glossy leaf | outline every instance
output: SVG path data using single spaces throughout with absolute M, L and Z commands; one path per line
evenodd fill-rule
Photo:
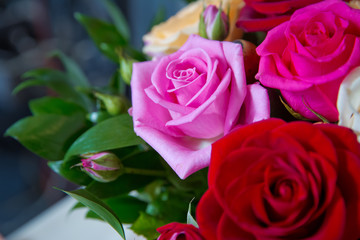
M 75 103 L 64 100 L 60 98 L 50 97 L 45 97 L 41 98 L 35 99 L 29 102 L 29 106 L 31 111 L 34 115 L 49 114 L 53 114 L 64 115 L 68 116 L 79 113 L 85 114 L 86 112 L 84 108 Z
M 159 233 L 155 230 L 158 228 L 168 223 L 167 221 L 150 215 L 142 212 L 139 217 L 130 228 L 136 233 L 144 236 L 148 239 L 156 239 L 159 235 Z
M 127 42 L 124 37 L 120 34 L 115 26 L 106 22 L 78 13 L 76 13 L 75 18 L 84 26 L 88 33 L 102 53 L 103 53 L 108 57 L 115 62 L 118 62 L 118 58 L 116 54 L 116 49 L 126 46 Z
M 170 221 L 181 222 L 185 222 L 186 220 L 188 204 L 187 203 L 194 197 L 187 193 L 173 188 L 169 188 L 163 187 L 161 193 L 157 193 L 156 199 L 153 200 L 148 206 L 146 212 L 151 215 L 161 217 Z
M 90 86 L 88 81 L 85 75 L 81 69 L 75 61 L 68 57 L 63 53 L 60 51 L 54 51 L 51 55 L 59 58 L 63 64 L 68 75 L 69 75 L 69 79 L 73 86 L 85 87 L 89 87 Z
M 49 167 L 55 172 L 70 181 L 79 185 L 85 186 L 93 182 L 93 179 L 89 177 L 86 173 L 81 170 L 80 167 L 74 167 L 74 165 L 79 163 L 81 161 L 78 159 L 73 159 L 69 161 L 56 161 L 48 162 Z
M 118 232 L 123 239 L 125 239 L 125 235 L 123 227 L 121 222 L 112 209 L 102 201 L 95 196 L 84 189 L 78 189 L 80 190 L 70 191 L 63 191 L 80 202 L 96 213 L 98 215 Z
M 124 156 L 122 159 L 124 166 L 134 168 L 148 169 L 155 170 L 162 170 L 164 169 L 163 164 L 166 164 L 159 154 L 156 151 L 152 150 L 145 151 L 143 150 L 138 150 L 138 152 L 133 153 L 127 156 Z
M 17 86 L 13 91 L 14 95 L 15 94 L 26 88 L 33 86 L 40 86 L 38 85 L 46 86 L 52 89 L 62 98 L 66 100 L 78 103 L 86 109 L 90 108 L 88 100 L 84 95 L 76 91 L 69 81 L 69 77 L 63 72 L 57 70 L 49 69 L 37 69 L 26 72 L 21 78 L 27 79 Z
M 116 180 L 112 182 L 106 183 L 102 183 L 94 181 L 88 185 L 86 189 L 92 193 L 100 198 L 108 198 L 117 196 L 122 195 L 128 193 L 133 190 L 141 188 L 145 186 L 152 181 L 156 179 L 155 177 L 148 176 L 124 174 Z
M 125 17 L 121 11 L 116 5 L 113 1 L 107 0 L 105 1 L 105 5 L 109 14 L 111 17 L 115 26 L 118 31 L 125 39 L 125 40 L 129 41 L 130 37 L 130 31 Z
M 92 153 L 115 149 L 120 148 L 137 145 L 143 143 L 143 140 L 136 135 L 133 130 L 132 122 L 132 118 L 127 114 L 117 116 L 103 121 L 91 128 L 77 139 L 72 145 L 69 150 L 66 154 L 66 159 L 72 156 L 77 155 L 88 153 Z
M 105 199 L 104 201 L 114 212 L 121 221 L 123 223 L 133 223 L 139 217 L 140 213 L 141 212 L 145 211 L 147 204 L 147 203 L 140 200 L 134 197 L 125 195 L 120 197 Z M 87 217 L 94 218 L 99 218 L 99 216 L 90 212 L 87 215 Z
M 14 124 L 6 131 L 5 136 L 11 136 L 17 140 L 29 150 L 42 157 L 49 160 L 62 160 L 66 151 L 75 137 L 77 137 L 80 131 L 84 129 L 85 125 L 85 119 L 80 115 L 71 116 L 71 117 L 66 116 L 47 114 L 49 115 L 40 115 L 28 117 L 20 120 Z

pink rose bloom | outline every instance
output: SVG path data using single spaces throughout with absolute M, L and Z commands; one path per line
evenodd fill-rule
M 225 135 L 236 126 L 250 123 L 269 117 L 269 102 L 266 90 L 258 84 L 246 85 L 242 48 L 240 44 L 207 40 L 193 34 L 178 52 L 162 57 L 154 61 L 135 63 L 133 67 L 133 74 L 131 82 L 133 108 L 132 112 L 135 132 L 155 149 L 181 178 L 185 178 L 189 175 L 209 165 L 211 149 L 211 143 Z
M 184 224 L 173 222 L 159 228 L 156 230 L 161 234 L 158 239 L 159 240 L 204 240 L 204 239 L 200 233 L 198 228 L 197 228 L 192 225 L 188 224 Z
M 298 10 L 293 14 L 290 20 L 274 28 L 270 31 L 261 45 L 257 48 L 257 52 L 260 56 L 259 71 L 256 77 L 264 86 L 279 89 L 288 104 L 297 112 L 308 119 L 319 120 L 310 110 L 310 109 L 320 114 L 333 123 L 338 120 L 338 114 L 336 103 L 339 87 L 345 76 L 356 66 L 360 66 L 360 11 L 349 7 L 345 2 L 338 0 L 327 0 Z
M 245 0 L 246 5 L 240 12 L 239 17 L 237 23 L 237 27 L 241 28 L 249 32 L 262 31 L 267 31 L 280 24 L 290 19 L 291 14 L 296 10 L 311 4 L 318 2 L 322 0 Z

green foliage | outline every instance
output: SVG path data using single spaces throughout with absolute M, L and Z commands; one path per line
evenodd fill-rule
M 69 79 L 69 75 L 63 72 L 57 70 L 49 69 L 36 69 L 27 72 L 21 77 L 25 79 L 25 81 L 21 83 L 13 90 L 13 94 L 15 94 L 26 88 L 33 86 L 46 86 L 50 88 L 56 92 L 60 98 L 62 98 L 65 100 L 74 102 L 80 105 L 86 109 L 91 109 L 91 103 L 87 97 L 83 94 L 75 89 L 75 87 Z
M 64 159 L 63 158 L 68 148 L 73 141 L 86 126 L 85 120 L 82 115 L 65 116 L 53 114 L 43 114 L 25 118 L 20 120 L 14 124 L 6 131 L 5 136 L 10 136 L 17 140 L 28 149 L 38 155 L 51 161 Z
M 112 182 L 106 183 L 102 183 L 95 181 L 89 184 L 86 188 L 87 190 L 100 198 L 108 198 L 122 195 L 128 193 L 133 190 L 141 188 L 145 186 L 150 182 L 156 179 L 155 177 L 129 174 L 124 174 L 116 180 Z
M 141 212 L 145 211 L 146 207 L 146 203 L 134 197 L 126 195 L 125 195 L 117 197 L 106 199 L 104 201 L 114 212 L 121 221 L 123 223 L 133 223 L 140 216 L 140 212 Z M 87 217 L 94 218 L 100 218 L 100 217 L 90 210 L 88 214 L 87 213 Z
M 131 227 L 132 230 L 138 234 L 145 236 L 148 239 L 156 239 L 159 235 L 159 233 L 155 230 L 158 228 L 168 223 L 168 221 L 150 215 L 143 212 L 142 211 L 139 218 L 135 221 Z
M 131 40 L 130 39 L 130 30 L 128 26 L 128 24 L 125 17 L 119 8 L 110 0 L 105 0 L 107 1 L 104 1 L 106 7 L 109 14 L 112 19 L 117 30 L 124 38 L 127 41 Z
M 61 51 L 57 50 L 52 53 L 51 56 L 59 58 L 63 64 L 67 73 L 69 77 L 69 79 L 73 86 L 86 88 L 90 87 L 90 85 L 85 75 L 81 69 L 74 60 L 73 60 L 68 57 L 63 53 Z
M 98 19 L 87 16 L 80 13 L 76 13 L 74 18 L 83 25 L 94 42 L 101 52 L 111 60 L 118 63 L 117 49 L 119 49 L 126 46 L 128 43 L 125 37 L 120 34 L 117 29 L 114 25 L 103 21 Z
M 65 192 L 80 202 L 76 207 L 89 207 L 88 217 L 99 218 L 107 222 L 125 239 L 122 222 L 133 223 L 132 228 L 136 233 L 143 235 L 150 239 L 155 239 L 158 235 L 155 229 L 172 221 L 197 223 L 191 216 L 191 205 L 187 205 L 192 198 L 200 199 L 207 186 L 206 180 L 207 170 L 201 171 L 192 175 L 185 180 L 181 180 L 156 152 L 152 149 L 140 138 L 136 135 L 133 129 L 133 120 L 126 112 L 128 105 L 117 112 L 108 111 L 113 106 L 118 107 L 122 102 L 130 83 L 133 62 L 148 60 L 144 54 L 130 46 L 130 32 L 125 17 L 117 6 L 110 0 L 105 0 L 104 3 L 113 23 L 109 23 L 78 13 L 74 17 L 82 24 L 100 51 L 111 60 L 120 65 L 106 87 L 95 87 L 90 84 L 86 76 L 77 63 L 60 51 L 54 51 L 51 56 L 56 57 L 63 63 L 64 71 L 48 69 L 35 69 L 23 74 L 24 81 L 15 88 L 13 92 L 17 93 L 28 87 L 37 86 L 46 86 L 55 92 L 56 97 L 47 96 L 29 101 L 29 106 L 33 115 L 18 121 L 7 130 L 5 135 L 13 137 L 31 151 L 48 160 L 48 164 L 51 169 L 68 180 L 85 187 L 76 191 Z M 102 152 L 110 151 L 118 157 L 124 166 L 124 173 L 112 182 L 103 183 L 94 180 L 78 167 L 74 167 L 81 162 L 81 154 Z M 157 14 L 153 23 L 157 24 L 165 19 L 165 12 L 163 8 Z
M 76 164 L 79 163 L 79 159 L 72 159 L 68 161 L 56 161 L 48 162 L 48 165 L 53 171 L 62 176 L 68 180 L 79 185 L 87 185 L 94 181 L 85 173 L 79 168 L 77 167 L 72 167 Z
M 68 159 L 72 156 L 89 153 L 93 153 L 115 149 L 120 148 L 137 145 L 143 143 L 143 140 L 136 135 L 133 130 L 132 122 L 132 118 L 128 114 L 124 114 L 105 120 L 94 126 L 87 131 L 78 138 L 72 145 L 67 153 L 65 158 Z
M 106 204 L 95 196 L 84 189 L 78 189 L 80 190 L 70 191 L 63 191 L 83 204 L 88 207 L 93 211 L 105 221 L 111 225 L 114 228 L 115 232 L 116 230 L 122 238 L 125 239 L 125 235 L 124 230 L 122 224 L 120 220 L 113 210 Z
M 84 108 L 77 104 L 73 102 L 67 101 L 60 98 L 50 97 L 45 97 L 41 98 L 35 99 L 29 102 L 29 106 L 31 111 L 33 115 L 52 114 L 62 115 L 69 116 L 76 114 L 86 114 L 86 110 Z

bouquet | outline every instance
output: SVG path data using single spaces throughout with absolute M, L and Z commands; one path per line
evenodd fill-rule
M 133 231 L 150 239 L 319 239 L 355 240 L 360 238 L 360 20 L 359 1 L 321 0 L 201 0 L 193 1 L 169 20 L 154 25 L 151 31 L 143 37 L 144 47 L 141 51 L 131 46 L 130 31 L 121 12 L 112 1 L 104 1 L 113 22 L 106 22 L 78 13 L 74 16 L 85 28 L 100 51 L 120 67 L 104 87 L 92 87 L 83 72 L 73 60 L 58 51 L 53 55 L 63 61 L 64 71 L 49 69 L 35 69 L 24 74 L 24 80 L 13 92 L 37 85 L 46 86 L 55 92 L 56 96 L 47 96 L 30 101 L 29 106 L 33 115 L 18 121 L 7 130 L 6 135 L 16 139 L 32 152 L 48 160 L 49 168 L 80 187 L 63 191 L 79 201 L 75 208 L 89 208 L 87 217 L 105 220 L 126 240 L 122 223 L 130 224 Z

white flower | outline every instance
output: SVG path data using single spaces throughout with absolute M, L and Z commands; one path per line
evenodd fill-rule
M 339 113 L 339 125 L 347 127 L 352 129 L 356 133 L 358 137 L 358 141 L 360 142 L 360 67 L 357 67 L 348 74 L 342 83 L 340 87 L 337 102 L 337 106 Z

